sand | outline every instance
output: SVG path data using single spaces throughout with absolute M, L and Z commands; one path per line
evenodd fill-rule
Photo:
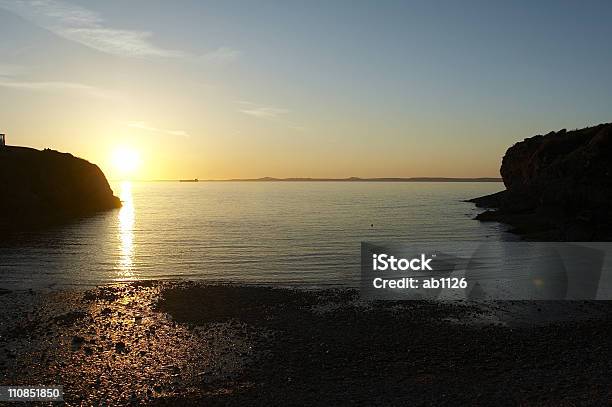
M 0 385 L 63 384 L 68 404 L 243 405 L 408 405 L 608 405 L 612 399 L 612 387 L 609 382 L 612 360 L 610 304 L 602 302 L 558 303 L 502 303 L 368 302 L 360 299 L 358 291 L 345 289 L 319 290 L 277 289 L 251 286 L 209 285 L 193 282 L 144 282 L 101 287 L 87 291 L 27 292 L 0 292 Z

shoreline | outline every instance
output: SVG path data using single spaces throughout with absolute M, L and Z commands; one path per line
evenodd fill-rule
M 612 366 L 607 332 L 612 328 L 609 302 L 546 303 L 542 302 L 483 303 L 406 301 L 400 302 L 364 302 L 355 289 L 292 289 L 182 281 L 147 281 L 97 287 L 86 291 L 64 290 L 49 293 L 13 292 L 0 295 L 0 303 L 5 311 L 0 320 L 0 360 L 2 385 L 43 383 L 64 385 L 65 399 L 70 404 L 95 404 L 104 401 L 114 404 L 144 403 L 163 405 L 179 403 L 183 405 L 212 404 L 236 405 L 269 403 L 310 405 L 333 404 L 453 404 L 514 405 L 518 404 L 557 405 L 562 402 L 609 400 L 607 373 Z M 474 389 L 474 379 L 481 385 Z

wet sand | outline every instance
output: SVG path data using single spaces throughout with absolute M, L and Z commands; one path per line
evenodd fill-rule
M 545 406 L 574 405 L 608 405 L 612 400 L 612 385 L 609 380 L 612 369 L 612 316 L 609 303 L 518 303 L 367 302 L 360 299 L 358 291 L 344 289 L 308 291 L 247 286 L 211 285 L 188 282 L 146 282 L 102 287 L 88 291 L 28 292 L 0 292 L 0 385 L 63 384 L 67 404 L 244 405 L 526 405 Z

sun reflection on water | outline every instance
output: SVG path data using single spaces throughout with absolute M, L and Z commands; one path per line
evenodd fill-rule
M 133 269 L 134 247 L 134 227 L 135 215 L 132 196 L 132 183 L 127 181 L 121 184 L 120 198 L 123 205 L 119 212 L 118 232 L 120 245 L 120 255 L 118 267 L 118 277 L 121 279 L 131 279 L 134 275 Z

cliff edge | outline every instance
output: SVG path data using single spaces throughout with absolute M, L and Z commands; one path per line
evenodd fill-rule
M 22 147 L 7 146 L 0 149 L 0 231 L 17 231 L 34 229 L 61 223 L 101 211 L 121 207 L 121 202 L 113 193 L 104 174 L 96 165 L 67 153 L 62 153 L 47 149 L 43 151 Z
M 472 200 L 478 207 L 495 208 L 479 214 L 476 218 L 482 221 L 496 221 L 512 225 L 512 231 L 532 240 L 555 241 L 612 241 L 612 122 L 592 127 L 570 131 L 563 130 L 529 138 L 510 147 L 503 158 L 500 172 L 506 187 L 505 191 Z

